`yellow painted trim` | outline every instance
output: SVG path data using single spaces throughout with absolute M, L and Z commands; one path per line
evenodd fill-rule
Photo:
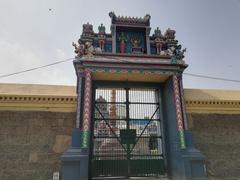
M 206 101 L 199 101 L 195 100 L 191 101 L 192 100 L 188 100 L 184 103 L 186 103 L 186 109 L 187 113 L 208 113 L 227 114 L 240 114 L 240 101 L 224 101 L 220 100 Z
M 0 110 L 7 110 L 30 111 L 40 111 L 63 112 L 76 112 L 76 107 L 77 101 L 76 96 L 34 96 L 32 95 L 28 96 L 20 95 L 0 95 Z M 230 114 L 240 114 L 240 101 L 226 101 L 218 100 L 208 101 L 186 100 L 186 111 L 189 113 L 209 113 Z
M 20 111 L 40 111 L 61 112 L 76 112 L 76 105 L 77 103 L 76 96 L 36 96 L 30 95 L 32 96 L 20 95 L 0 95 L 0 110 L 8 110 L 15 111 L 13 110 Z
M 240 114 L 240 91 L 238 90 L 209 89 L 184 89 L 186 105 L 186 111 L 189 113 L 209 113 L 228 114 Z
M 64 86 L 42 85 L 11 84 L 0 84 L 0 110 L 8 110 L 15 111 L 13 110 L 23 111 L 41 111 L 64 112 L 76 112 L 76 106 L 77 102 L 75 93 L 76 91 L 74 86 Z M 230 114 L 240 114 L 240 91 L 224 90 L 215 90 L 193 89 L 185 89 L 186 109 L 187 113 L 207 113 Z

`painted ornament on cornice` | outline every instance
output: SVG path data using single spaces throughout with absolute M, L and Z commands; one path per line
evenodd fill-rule
M 185 57 L 184 54 L 186 52 L 186 48 L 182 49 L 182 46 L 180 45 L 175 46 L 177 47 L 173 47 L 172 52 L 171 63 L 173 64 L 177 63 L 177 61 L 181 60 Z
M 72 45 L 74 46 L 75 50 L 74 52 L 78 55 L 76 57 L 90 58 L 91 60 L 94 56 L 94 53 L 100 53 L 102 52 L 101 48 L 94 48 L 92 45 L 92 43 L 87 41 L 87 42 L 84 43 L 86 44 L 82 43 L 81 43 L 78 45 L 73 42 Z

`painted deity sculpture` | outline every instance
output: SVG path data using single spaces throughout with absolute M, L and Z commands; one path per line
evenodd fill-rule
M 99 32 L 98 32 L 99 46 L 99 47 L 101 50 L 102 51 L 106 50 L 104 49 L 106 36 L 105 33 L 105 25 L 104 27 L 102 23 L 98 28 Z
M 157 54 L 160 54 L 161 50 L 162 52 L 163 40 L 158 37 L 155 39 L 156 48 L 157 52 Z
M 133 37 L 132 36 L 131 41 L 133 48 L 139 48 L 140 46 L 141 40 L 137 37 Z
M 163 47 L 164 41 L 164 39 L 160 29 L 159 28 L 158 26 L 157 28 L 154 32 L 154 35 L 152 35 L 156 38 L 154 40 L 156 47 L 157 54 L 161 54 L 162 56 L 163 52 L 161 52 Z
M 143 53 L 143 48 L 141 46 L 141 40 L 138 36 L 134 36 L 131 38 L 132 48 L 132 52 L 135 53 Z
M 182 47 L 183 46 L 179 45 L 177 46 L 176 47 L 174 52 L 173 53 L 175 57 L 176 55 L 176 59 L 180 60 L 184 58 L 185 57 L 184 54 L 186 52 L 186 48 L 185 47 L 182 51 Z
M 85 42 L 85 44 L 83 43 L 79 43 L 78 47 L 76 43 L 75 45 L 74 41 L 72 44 L 75 48 L 75 51 L 74 52 L 78 55 L 75 57 L 79 57 L 86 56 L 91 57 L 94 55 L 92 54 L 96 52 L 96 49 L 92 46 L 91 42 L 87 42 L 89 41 Z
M 125 53 L 126 47 L 126 43 L 127 39 L 124 34 L 123 32 L 122 32 L 119 38 L 120 44 L 119 45 L 120 49 L 120 53 Z
M 178 60 L 181 60 L 185 57 L 184 54 L 186 52 L 186 48 L 185 48 L 182 50 L 181 51 L 182 47 L 181 45 L 177 45 L 176 47 L 172 47 L 171 56 L 172 56 L 171 59 L 171 63 L 177 63 Z
M 79 46 L 76 46 L 78 45 L 73 42 L 72 43 L 72 46 L 74 46 L 75 50 L 74 52 L 77 54 L 77 57 L 81 57 L 84 53 L 85 46 L 83 45 L 85 44 L 79 44 Z

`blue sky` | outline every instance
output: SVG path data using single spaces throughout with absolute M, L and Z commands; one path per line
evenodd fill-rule
M 240 62 L 239 54 L 240 52 L 240 0 L 180 0 L 127 0 L 115 1 L 105 0 L 99 1 L 95 0 L 43 0 L 39 1 L 35 0 L 0 0 L 0 75 L 6 74 L 42 65 L 69 58 L 74 57 L 73 48 L 71 45 L 72 41 L 77 41 L 82 31 L 82 24 L 88 22 L 92 23 L 95 31 L 102 22 L 109 33 L 110 19 L 108 15 L 109 11 L 114 11 L 117 15 L 136 16 L 143 16 L 148 13 L 151 15 L 151 20 L 152 34 L 157 26 L 164 32 L 168 27 L 176 30 L 176 37 L 187 51 L 185 61 L 189 66 L 185 72 L 190 73 L 240 80 L 239 72 Z M 0 83 L 26 83 L 75 85 L 76 81 L 75 72 L 71 61 L 65 63 L 34 71 L 0 79 Z M 184 88 L 240 89 L 240 83 L 228 82 L 198 78 L 184 75 Z

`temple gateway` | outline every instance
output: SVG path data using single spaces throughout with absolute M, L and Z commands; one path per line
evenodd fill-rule
M 83 24 L 83 31 L 77 44 L 73 43 L 76 54 L 74 62 L 77 77 L 77 86 L 29 84 L 18 84 L 0 83 L 0 180 L 76 180 L 101 179 L 176 180 L 240 180 L 240 90 L 183 89 L 182 85 L 182 73 L 187 66 L 184 61 L 184 50 L 175 38 L 176 32 L 170 28 L 163 32 L 158 28 L 150 32 L 150 14 L 142 18 L 118 17 L 112 11 L 110 15 L 111 23 L 111 33 L 106 33 L 106 27 L 100 23 L 97 33 L 93 31 L 93 27 L 90 23 Z
M 114 12 L 110 12 L 111 26 L 111 33 L 106 33 L 103 23 L 98 28 L 98 32 L 94 32 L 91 23 L 83 24 L 83 30 L 77 44 L 73 43 L 76 55 L 74 62 L 77 78 L 77 112 L 75 128 L 73 130 L 71 147 L 62 155 L 63 171 L 62 180 L 73 180 L 130 178 L 137 177 L 161 179 L 186 180 L 202 180 L 207 179 L 206 172 L 205 156 L 195 148 L 192 139 L 192 135 L 188 127 L 188 122 L 185 110 L 185 104 L 182 80 L 182 74 L 187 66 L 184 60 L 185 51 L 175 38 L 175 30 L 167 29 L 164 33 L 158 28 L 151 33 L 150 21 L 151 16 L 147 14 L 142 18 L 117 16 Z

